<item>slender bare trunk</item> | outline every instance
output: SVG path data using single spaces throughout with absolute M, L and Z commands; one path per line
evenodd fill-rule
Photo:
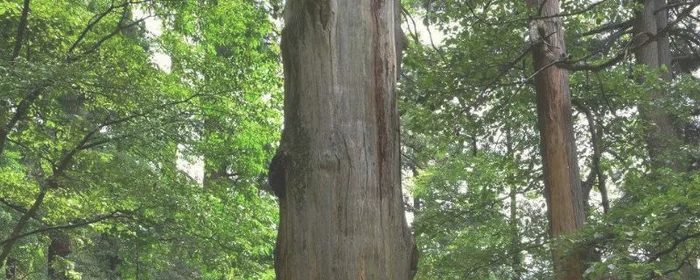
M 543 162 L 545 188 L 551 236 L 556 237 L 575 232 L 583 227 L 584 219 L 583 200 L 575 147 L 570 96 L 567 70 L 556 66 L 555 62 L 565 57 L 564 37 L 561 19 L 555 15 L 559 14 L 559 0 L 547 0 L 543 2 L 535 0 L 529 0 L 528 4 L 535 10 L 540 11 L 539 18 L 532 22 L 531 34 L 536 44 L 533 49 L 533 58 L 536 74 L 535 79 L 537 95 L 538 120 L 541 139 L 541 150 Z M 567 252 L 557 248 L 553 249 L 554 269 L 557 279 L 582 279 L 583 269 L 580 254 L 576 252 Z
M 513 280 L 518 280 L 522 278 L 522 271 L 521 244 L 520 240 L 517 207 L 517 185 L 511 180 L 515 178 L 509 178 L 510 190 L 509 189 L 510 207 L 510 215 L 509 224 L 512 232 L 511 256 L 511 266 L 513 270 Z M 507 156 L 508 160 L 516 160 L 513 154 L 512 137 L 510 128 L 506 128 L 506 142 Z

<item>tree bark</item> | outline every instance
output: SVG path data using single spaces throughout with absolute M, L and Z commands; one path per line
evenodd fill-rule
M 59 232 L 55 232 L 50 234 L 51 242 L 48 248 L 47 262 L 48 268 L 48 279 L 53 280 L 68 280 L 67 272 L 62 269 L 57 269 L 55 262 L 57 261 L 57 257 L 64 258 L 68 256 L 71 252 L 70 240 L 69 236 L 63 233 Z
M 394 91 L 397 70 L 396 29 L 394 16 L 398 16 L 395 2 L 383 0 L 289 0 L 281 44 L 285 78 L 285 124 L 280 147 L 270 166 L 270 183 L 280 201 L 280 221 L 275 256 L 275 268 L 278 279 L 411 279 L 412 235 L 406 223 L 400 181 L 399 124 Z
M 535 79 L 537 98 L 538 121 L 541 139 L 541 151 L 543 162 L 545 194 L 550 225 L 550 232 L 553 238 L 575 232 L 583 227 L 584 219 L 584 209 L 574 137 L 570 96 L 567 70 L 554 64 L 566 56 L 561 18 L 554 16 L 559 14 L 559 0 L 547 0 L 543 2 L 535 0 L 528 0 L 528 4 L 539 12 L 538 19 L 533 21 L 530 36 L 534 39 L 533 56 L 534 67 L 536 72 Z M 583 267 L 579 252 L 568 252 L 555 248 L 553 252 L 554 271 L 557 279 L 582 279 Z
M 635 56 L 638 63 L 646 66 L 652 70 L 657 69 L 662 65 L 670 68 L 670 48 L 667 34 L 656 36 L 659 26 L 665 26 L 667 21 L 665 10 L 659 12 L 658 19 L 655 14 L 656 2 L 666 2 L 661 0 L 642 0 L 644 9 L 637 13 L 634 28 L 635 45 L 651 40 L 652 41 L 636 49 Z M 656 168 L 661 167 L 668 167 L 678 170 L 683 169 L 672 158 L 669 154 L 671 146 L 678 141 L 676 136 L 670 116 L 659 106 L 653 104 L 640 106 L 640 116 L 649 123 L 646 134 L 647 147 L 652 166 Z M 650 93 L 647 99 L 652 103 L 659 101 L 665 96 L 662 91 L 657 90 Z M 663 79 L 670 80 L 672 76 L 668 72 L 661 75 Z
M 0 156 L 2 156 L 5 150 L 7 142 L 6 142 L 10 134 L 17 124 L 19 122 L 25 118 L 29 114 L 29 110 L 34 101 L 41 95 L 43 88 L 37 88 L 31 90 L 28 95 L 21 100 L 16 107 L 15 112 L 12 116 L 0 129 Z
M 25 31 L 27 26 L 29 9 L 30 7 L 30 0 L 23 0 L 23 7 L 18 27 L 16 39 L 11 58 L 11 61 L 13 61 L 19 57 L 24 38 Z
M 646 131 L 647 148 L 652 169 L 669 168 L 677 172 L 683 172 L 687 170 L 686 163 L 691 162 L 679 153 L 678 148 L 682 143 L 681 139 L 674 127 L 672 116 L 665 111 L 662 106 L 656 104 L 664 98 L 665 92 L 661 90 L 651 91 L 647 98 L 651 104 L 639 106 L 640 115 L 648 124 Z M 639 44 L 647 40 L 655 40 L 635 50 L 635 55 L 637 63 L 647 66 L 651 71 L 663 67 L 667 69 L 661 73 L 661 78 L 668 83 L 674 78 L 670 72 L 672 59 L 668 32 L 658 33 L 668 25 L 668 10 L 664 8 L 667 4 L 667 0 L 640 0 L 644 8 L 637 13 L 634 28 L 634 36 Z M 680 276 L 682 280 L 696 279 L 697 268 L 687 263 L 680 269 Z

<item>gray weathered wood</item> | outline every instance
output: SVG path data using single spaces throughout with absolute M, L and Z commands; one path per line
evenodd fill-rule
M 399 122 L 396 108 L 395 87 L 397 63 L 395 13 L 399 13 L 393 0 L 288 0 L 286 10 L 282 46 L 285 80 L 285 126 L 280 147 L 270 169 L 271 187 L 280 198 L 280 225 L 275 254 L 275 266 L 278 279 L 411 279 L 412 236 L 405 220 L 400 181 Z

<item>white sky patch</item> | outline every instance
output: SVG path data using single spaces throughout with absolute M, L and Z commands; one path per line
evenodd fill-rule
M 154 51 L 150 58 L 150 61 L 156 65 L 159 69 L 167 73 L 171 72 L 172 63 L 171 58 L 170 56 L 162 52 L 158 51 Z
M 180 170 L 186 172 L 186 174 L 201 185 L 203 185 L 204 175 L 204 159 L 200 156 L 186 156 L 188 148 L 184 145 L 178 144 L 176 153 L 177 155 L 176 167 Z M 163 22 L 158 16 L 150 16 L 152 12 L 141 9 L 134 9 L 134 19 L 140 19 L 145 17 L 149 17 L 144 22 L 147 38 L 151 39 L 155 39 L 163 34 Z M 152 43 L 150 47 L 152 51 L 150 58 L 150 61 L 161 70 L 167 73 L 170 73 L 172 65 L 171 57 L 166 53 L 162 51 L 161 47 L 155 43 Z
M 134 19 L 141 19 L 147 17 L 144 21 L 146 31 L 148 32 L 147 37 L 150 38 L 154 38 L 162 35 L 162 21 L 158 16 L 153 16 L 152 11 L 148 11 L 143 9 L 134 9 L 133 12 Z
M 163 31 L 162 30 L 163 23 L 161 19 L 155 16 L 151 16 L 150 11 L 146 11 L 142 9 L 134 9 L 134 18 L 137 19 L 148 17 L 144 22 L 146 33 L 147 38 L 152 39 L 156 38 L 162 35 Z M 161 70 L 167 73 L 170 73 L 172 64 L 171 57 L 165 53 L 161 51 L 161 47 L 155 44 L 151 46 L 152 54 L 150 58 L 151 63 L 155 65 Z
M 152 17 L 145 20 L 145 22 L 146 30 L 150 33 L 148 34 L 152 36 L 155 37 L 161 36 L 163 32 L 162 31 L 162 20 L 156 17 Z
M 199 156 L 197 157 L 191 156 L 187 156 L 183 153 L 188 149 L 183 145 L 178 143 L 177 148 L 177 160 L 176 165 L 178 169 L 186 172 L 190 177 L 201 185 L 203 185 L 204 175 L 204 162 L 203 157 Z
M 433 26 L 426 26 L 423 22 L 422 17 L 416 17 L 414 14 L 412 21 L 409 16 L 408 22 L 404 19 L 402 24 L 402 28 L 406 34 L 409 40 L 413 40 L 411 33 L 417 34 L 419 41 L 422 45 L 429 45 L 433 44 L 436 46 L 440 46 L 447 37 L 447 35 L 442 32 L 438 30 Z

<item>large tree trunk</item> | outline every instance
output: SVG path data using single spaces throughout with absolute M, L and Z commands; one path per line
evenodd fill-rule
M 658 33 L 665 29 L 668 23 L 668 12 L 666 8 L 667 0 L 642 0 L 643 8 L 637 13 L 634 28 L 634 32 L 637 44 L 642 44 L 649 40 L 653 40 L 635 50 L 635 55 L 637 63 L 644 65 L 653 70 L 663 66 L 668 70 L 663 72 L 661 77 L 667 82 L 672 81 L 671 65 L 672 59 L 668 32 Z M 664 111 L 663 107 L 655 104 L 664 98 L 666 92 L 659 90 L 650 92 L 648 98 L 650 105 L 642 105 L 639 109 L 641 117 L 648 123 L 646 134 L 647 148 L 652 169 L 669 168 L 677 172 L 686 172 L 688 160 L 681 155 L 678 148 L 682 143 L 681 139 L 674 127 L 672 116 Z M 680 276 L 683 280 L 697 279 L 697 270 L 693 264 L 685 263 L 680 271 Z
M 285 82 L 285 125 L 280 147 L 270 167 L 270 184 L 280 199 L 280 222 L 275 255 L 275 268 L 278 279 L 411 279 L 412 236 L 405 219 L 400 179 L 399 122 L 396 109 L 395 92 L 397 61 L 395 25 L 396 2 L 383 0 L 288 0 L 286 10 L 286 24 L 282 39 Z
M 528 0 L 528 4 L 535 10 L 540 10 L 539 18 L 532 22 L 531 35 L 536 41 L 533 50 L 533 60 L 536 73 L 535 78 L 537 97 L 538 120 L 541 139 L 541 150 L 543 161 L 545 191 L 551 236 L 556 237 L 577 231 L 583 227 L 584 219 L 583 203 L 574 137 L 570 96 L 567 70 L 557 66 L 555 62 L 565 57 L 564 35 L 561 20 L 554 15 L 559 14 L 559 1 L 555 0 L 538 1 Z M 582 279 L 583 267 L 579 252 L 567 252 L 554 248 L 553 253 L 555 274 L 557 279 Z
M 663 2 L 659 0 L 641 0 L 645 8 L 637 13 L 634 27 L 635 39 L 635 44 L 646 44 L 636 49 L 635 54 L 637 63 L 645 65 L 650 69 L 657 69 L 664 63 L 668 68 L 670 64 L 670 49 L 667 36 L 663 35 L 658 38 L 651 39 L 657 32 L 659 25 L 666 26 L 666 15 L 665 10 L 660 11 L 658 18 L 655 16 L 656 2 Z M 651 162 L 653 167 L 671 167 L 675 169 L 682 169 L 676 164 L 674 164 L 668 154 L 670 147 L 676 140 L 675 133 L 671 119 L 663 110 L 661 107 L 652 105 L 644 105 L 639 108 L 641 117 L 649 123 L 646 133 L 647 146 Z M 662 91 L 653 91 L 649 94 L 648 98 L 652 103 L 663 98 L 664 94 Z M 667 80 L 671 78 L 669 73 L 664 73 L 663 78 Z

